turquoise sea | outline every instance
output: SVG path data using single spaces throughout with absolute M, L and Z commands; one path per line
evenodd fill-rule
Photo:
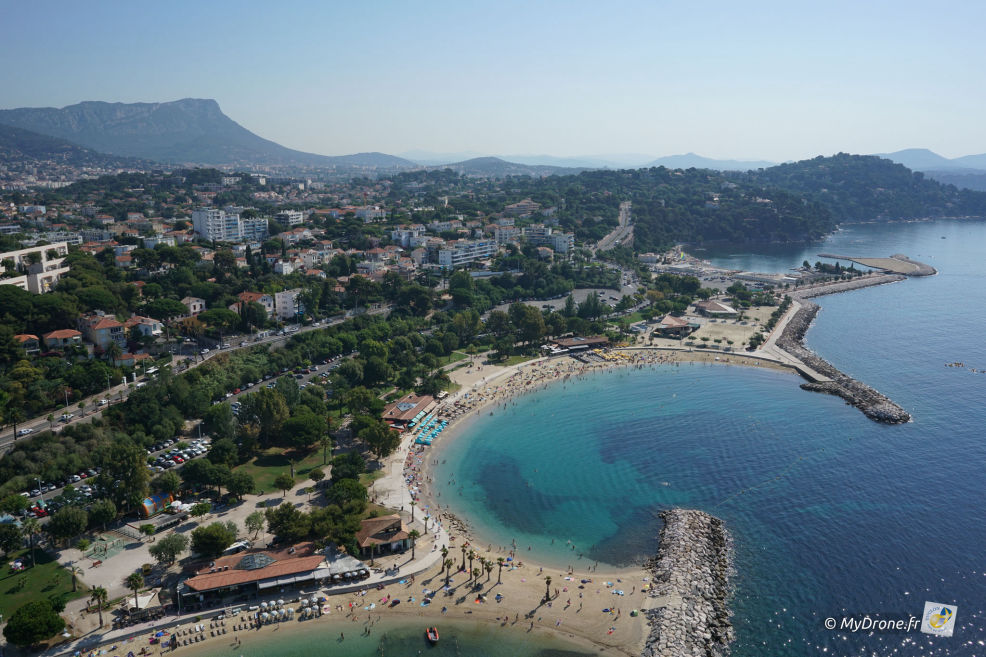
M 936 266 L 937 276 L 819 298 L 822 308 L 806 342 L 826 359 L 891 397 L 913 414 L 914 422 L 899 427 L 876 424 L 838 398 L 802 391 L 794 375 L 727 365 L 686 365 L 599 374 L 521 398 L 508 408 L 478 419 L 464 434 L 435 453 L 443 461 L 434 474 L 444 502 L 471 520 L 486 541 L 504 545 L 515 539 L 522 555 L 530 545 L 532 558 L 564 567 L 593 561 L 624 566 L 654 553 L 660 525 L 655 512 L 676 505 L 703 509 L 723 518 L 735 538 L 734 655 L 986 655 L 986 374 L 971 371 L 986 370 L 986 224 L 963 220 L 896 224 L 862 224 L 847 227 L 820 244 L 751 254 L 746 246 L 696 252 L 719 265 L 763 271 L 783 271 L 825 251 L 868 257 L 902 253 Z M 917 633 L 855 633 L 825 630 L 824 619 L 847 616 L 920 617 L 926 600 L 957 605 L 955 636 L 945 639 Z

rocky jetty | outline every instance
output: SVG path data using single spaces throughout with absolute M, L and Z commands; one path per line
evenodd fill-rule
M 658 556 L 647 566 L 653 577 L 653 586 L 650 593 L 654 607 L 643 610 L 651 628 L 641 657 L 722 657 L 729 654 L 729 645 L 734 637 L 727 600 L 729 594 L 730 540 L 721 520 L 701 511 L 681 509 L 672 509 L 660 513 L 665 524 L 661 532 Z
M 777 346 L 801 361 L 816 372 L 832 380 L 829 381 L 804 383 L 801 387 L 806 390 L 828 393 L 841 397 L 848 403 L 858 408 L 868 417 L 876 421 L 892 424 L 907 423 L 911 418 L 910 414 L 879 392 L 845 374 L 804 346 L 802 340 L 807 330 L 820 308 L 816 303 L 801 301 L 801 306 L 785 327 L 781 335 L 776 342 Z

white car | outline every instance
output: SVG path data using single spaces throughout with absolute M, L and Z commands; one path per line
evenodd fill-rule
M 105 406 L 109 404 L 109 401 L 106 399 L 101 399 L 98 401 L 98 405 L 101 406 Z
M 24 436 L 33 433 L 33 429 L 29 428 L 24 428 L 26 429 L 21 429 L 17 431 L 17 436 Z

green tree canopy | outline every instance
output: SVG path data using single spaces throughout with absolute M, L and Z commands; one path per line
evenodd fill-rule
M 31 602 L 17 609 L 8 621 L 3 633 L 5 637 L 9 642 L 22 648 L 27 648 L 53 636 L 64 630 L 65 622 L 54 610 L 50 601 L 46 599 Z
M 149 551 L 151 555 L 158 563 L 170 565 L 174 563 L 182 552 L 186 550 L 189 544 L 189 538 L 183 534 L 173 533 L 162 538 L 150 546 Z
M 192 533 L 192 550 L 206 557 L 212 558 L 220 556 L 225 549 L 235 542 L 237 534 L 235 524 L 231 522 L 216 522 L 209 525 L 194 529 Z

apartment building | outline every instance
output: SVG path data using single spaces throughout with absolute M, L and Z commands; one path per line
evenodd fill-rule
M 446 243 L 445 247 L 438 250 L 437 261 L 442 268 L 452 268 L 467 265 L 473 262 L 490 258 L 497 252 L 497 243 L 493 240 L 459 240 Z
M 68 253 L 68 242 L 62 241 L 57 243 L 0 253 L 0 262 L 7 273 L 21 274 L 5 278 L 0 278 L 0 284 L 15 285 L 33 294 L 41 294 L 51 291 L 62 276 L 71 269 L 62 264 Z

